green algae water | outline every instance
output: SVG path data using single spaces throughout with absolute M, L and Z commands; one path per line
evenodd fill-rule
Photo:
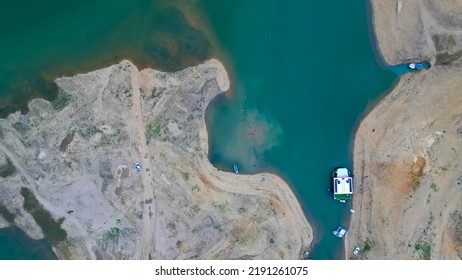
M 93 70 L 119 61 L 124 58 L 130 59 L 139 67 L 151 66 L 170 71 L 197 64 L 213 55 L 225 62 L 233 83 L 231 93 L 219 97 L 208 107 L 207 118 L 211 162 L 219 168 L 232 171 L 232 164 L 236 162 L 243 173 L 266 171 L 277 173 L 291 185 L 315 231 L 314 245 L 310 256 L 315 259 L 342 259 L 342 241 L 330 233 L 339 225 L 348 226 L 349 205 L 334 202 L 327 192 L 333 168 L 337 166 L 351 167 L 351 147 L 354 130 L 360 116 L 375 99 L 391 85 L 395 76 L 380 67 L 374 56 L 368 29 L 368 21 L 365 1 L 320 1 L 232 0 L 176 1 L 130 0 L 112 1 L 95 0 L 69 1 L 33 1 L 19 0 L 1 4 L 0 14 L 0 118 L 19 109 L 25 112 L 28 99 L 39 96 L 52 99 L 57 93 L 52 81 L 58 76 Z M 13 259 L 46 258 L 53 255 L 49 247 L 32 246 L 24 236 L 14 233 L 15 239 L 7 238 L 12 232 L 0 231 L 0 257 Z
M 210 45 L 201 32 L 190 26 L 181 12 L 165 0 L 140 0 L 136 1 L 126 0 L 114 1 L 100 0 L 62 1 L 48 0 L 38 1 L 19 0 L 2 3 L 0 9 L 0 118 L 19 109 L 26 113 L 27 101 L 34 97 L 42 96 L 48 98 L 55 98 L 56 90 L 52 82 L 57 76 L 70 75 L 79 72 L 85 72 L 108 66 L 125 58 L 131 60 L 139 67 L 150 66 L 170 71 L 178 70 L 188 66 L 197 64 L 209 57 Z

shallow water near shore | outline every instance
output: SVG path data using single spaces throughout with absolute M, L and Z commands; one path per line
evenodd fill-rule
M 418 62 L 422 64 L 422 69 L 417 69 L 419 70 L 414 69 L 410 69 L 408 64 L 389 65 L 388 68 L 395 73 L 400 76 L 405 75 L 403 74 L 411 73 L 415 72 L 420 71 L 423 69 L 428 69 L 432 66 L 431 65 L 429 62 L 423 61 L 422 62 Z
M 207 110 L 211 162 L 217 167 L 232 172 L 232 164 L 237 163 L 242 173 L 269 171 L 282 176 L 294 190 L 315 231 L 315 238 L 310 257 L 316 259 L 342 259 L 343 241 L 330 233 L 339 225 L 348 226 L 349 205 L 335 202 L 328 193 L 331 173 L 335 166 L 345 166 L 351 169 L 351 145 L 355 126 L 361 115 L 374 100 L 391 85 L 396 76 L 378 65 L 373 53 L 369 36 L 365 1 L 331 3 L 296 1 L 288 5 L 276 0 L 254 1 L 237 0 L 173 1 L 178 9 L 167 1 L 118 1 L 107 5 L 108 1 L 63 1 L 58 7 L 50 0 L 30 5 L 28 0 L 11 2 L 1 13 L 0 23 L 10 28 L 0 29 L 0 36 L 7 39 L 0 42 L 0 117 L 19 108 L 23 109 L 28 99 L 38 96 L 52 98 L 56 93 L 51 81 L 58 76 L 93 70 L 128 58 L 140 67 L 149 66 L 171 71 L 196 64 L 214 54 L 224 61 L 232 79 L 232 91 L 214 100 Z M 22 258 L 20 252 L 14 258 Z
M 44 259 L 49 260 L 58 259 L 54 253 L 51 248 L 51 245 L 45 240 L 41 240 L 37 241 L 29 238 L 24 232 L 19 229 L 15 227 L 10 227 L 8 228 L 0 229 L 0 260 L 40 260 Z
M 0 12 L 0 98 L 0 117 L 4 117 L 8 114 L 17 110 L 27 111 L 27 102 L 34 97 L 44 97 L 50 100 L 56 96 L 56 88 L 53 81 L 56 77 L 86 72 L 114 64 L 124 59 L 130 59 L 139 67 L 149 66 L 168 71 L 176 71 L 188 66 L 199 64 L 210 56 L 211 47 L 204 35 L 189 25 L 183 14 L 166 0 L 144 0 L 136 1 L 124 0 L 116 1 L 98 0 L 94 1 L 86 0 L 81 1 L 65 0 L 58 3 L 52 0 L 36 1 L 20 0 L 4 3 Z

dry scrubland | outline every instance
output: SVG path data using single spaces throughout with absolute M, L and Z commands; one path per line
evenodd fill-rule
M 66 259 L 297 259 L 312 243 L 312 230 L 290 188 L 279 178 L 270 174 L 240 175 L 219 171 L 210 164 L 207 156 L 208 146 L 204 115 L 206 107 L 215 96 L 228 90 L 229 82 L 225 68 L 216 60 L 209 60 L 203 64 L 174 73 L 165 73 L 150 69 L 140 71 L 128 61 L 86 74 L 56 80 L 60 90 L 58 99 L 52 102 L 36 99 L 29 103 L 30 112 L 23 116 L 18 112 L 0 121 L 0 226 L 17 225 L 33 238 L 49 238 L 58 257 Z M 142 164 L 142 170 L 138 173 L 133 166 L 136 161 Z
M 374 26 L 380 49 L 386 61 L 391 64 L 406 63 L 412 61 L 429 60 L 432 64 L 431 69 L 404 75 L 391 92 L 387 95 L 365 116 L 357 131 L 354 146 L 354 165 L 356 189 L 353 205 L 357 211 L 352 217 L 350 230 L 347 235 L 346 250 L 348 258 L 377 259 L 462 259 L 462 58 L 462 1 L 390 0 L 373 0 Z M 360 246 L 362 250 L 357 258 L 352 253 L 355 246 Z

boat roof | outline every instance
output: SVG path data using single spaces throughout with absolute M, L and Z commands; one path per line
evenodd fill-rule
M 349 175 L 348 169 L 346 168 L 339 168 L 335 171 L 337 172 L 337 177 L 348 177 Z
M 352 194 L 353 192 L 353 181 L 352 177 L 347 177 L 349 176 L 343 177 L 338 176 L 333 179 L 334 187 L 334 195 L 337 194 Z
M 334 232 L 335 235 L 339 237 L 343 237 L 345 235 L 346 231 L 346 229 L 342 228 L 344 227 L 338 226 L 337 230 L 335 231 Z

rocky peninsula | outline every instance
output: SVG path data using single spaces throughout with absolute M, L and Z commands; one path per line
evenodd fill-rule
M 353 214 L 345 246 L 346 258 L 375 259 L 462 259 L 462 58 L 462 1 L 392 0 L 372 0 L 374 30 L 377 38 L 379 50 L 388 64 L 397 64 L 426 60 L 432 63 L 431 69 L 405 74 L 390 92 L 385 95 L 363 118 L 357 130 L 354 143 L 354 165 L 356 192 L 353 201 L 353 207 L 357 212 Z M 352 252 L 356 245 L 362 249 L 357 257 Z
M 208 139 L 204 117 L 207 105 L 214 97 L 227 91 L 230 85 L 226 71 L 219 61 L 212 59 L 200 65 L 172 73 L 161 72 L 153 69 L 138 70 L 131 62 L 127 61 L 90 73 L 56 79 L 59 90 L 58 98 L 51 102 L 41 99 L 31 100 L 28 114 L 15 113 L 0 121 L 0 226 L 16 225 L 34 239 L 47 238 L 60 259 L 298 259 L 311 245 L 313 233 L 292 190 L 283 180 L 272 174 L 243 175 L 217 170 L 208 160 Z M 141 166 L 140 171 L 135 168 L 136 162 Z

